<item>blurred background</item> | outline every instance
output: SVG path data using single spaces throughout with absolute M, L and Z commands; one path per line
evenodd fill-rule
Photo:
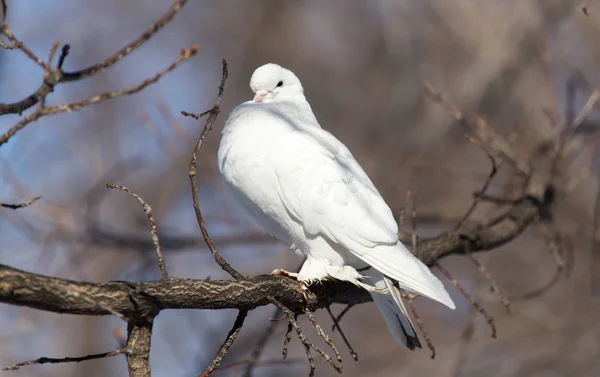
M 225 116 L 239 103 L 252 98 L 248 83 L 252 70 L 266 62 L 276 62 L 296 72 L 321 125 L 347 144 L 398 216 L 408 190 L 418 190 L 417 232 L 427 237 L 453 228 L 465 212 L 491 169 L 486 155 L 463 137 L 464 130 L 421 91 L 427 80 L 467 114 L 480 114 L 512 143 L 520 158 L 528 159 L 537 143 L 554 138 L 563 125 L 571 122 L 600 80 L 600 1 L 586 1 L 587 17 L 579 0 L 279 0 L 226 0 L 190 2 L 161 32 L 114 67 L 85 80 L 57 86 L 47 105 L 69 102 L 134 85 L 169 65 L 183 47 L 200 44 L 199 54 L 141 93 L 69 113 L 43 118 L 24 129 L 0 149 L 0 202 L 20 202 L 41 194 L 42 199 L 30 207 L 16 211 L 0 208 L 0 262 L 32 272 L 79 280 L 150 280 L 159 278 L 144 212 L 129 195 L 103 187 L 107 181 L 126 185 L 152 204 L 170 274 L 177 277 L 227 279 L 206 249 L 194 216 L 186 167 L 203 123 L 179 115 L 181 110 L 198 113 L 212 107 L 221 75 L 221 57 L 228 58 L 230 73 L 219 118 L 202 151 L 199 164 L 200 204 L 215 244 L 231 264 L 247 276 L 268 273 L 275 268 L 295 269 L 301 260 L 258 228 L 225 194 L 217 172 L 216 153 Z M 586 138 L 580 155 L 559 179 L 554 223 L 572 254 L 572 269 L 557 275 L 557 264 L 544 241 L 541 228 L 534 224 L 514 242 L 479 257 L 513 305 L 509 314 L 467 257 L 452 256 L 441 261 L 495 319 L 499 338 L 491 340 L 489 327 L 448 280 L 444 280 L 458 306 L 455 312 L 420 298 L 415 303 L 438 353 L 433 361 L 427 348 L 414 352 L 397 347 L 372 303 L 350 309 L 341 324 L 360 361 L 353 362 L 324 310 L 316 315 L 345 357 L 344 376 L 600 376 L 600 299 L 592 294 L 591 273 L 596 177 L 595 135 Z M 63 68 L 71 71 L 99 62 L 135 38 L 169 8 L 170 1 L 35 1 L 9 3 L 8 19 L 13 32 L 44 59 L 55 39 L 73 46 Z M 116 318 L 67 316 L 0 304 L 0 366 L 40 357 L 78 356 L 118 349 L 126 336 L 125 324 Z M 235 318 L 236 311 L 163 311 L 155 322 L 151 359 L 154 376 L 196 376 L 209 364 Z M 0 102 L 12 102 L 28 96 L 40 85 L 43 72 L 20 52 L 0 49 Z M 289 361 L 280 362 L 286 323 L 280 321 L 253 373 L 257 376 L 306 376 L 309 370 L 299 340 L 292 338 Z M 73 364 L 28 366 L 17 372 L 0 372 L 0 376 L 124 376 L 128 371 L 123 357 Z M 269 325 L 273 307 L 254 309 L 223 366 L 247 360 Z M 504 197 L 519 197 L 523 183 L 508 166 L 503 166 L 490 191 Z M 491 218 L 503 208 L 483 203 L 469 221 L 475 223 Z M 316 356 L 317 376 L 337 375 L 325 362 Z M 18 121 L 18 114 L 0 117 L 0 133 Z M 220 375 L 242 376 L 244 364 L 217 371 Z M 312 340 L 318 339 L 305 317 L 299 321 Z M 594 129 L 598 113 L 593 111 L 587 121 Z

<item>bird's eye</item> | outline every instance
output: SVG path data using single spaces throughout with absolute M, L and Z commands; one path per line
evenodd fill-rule
M 277 87 L 282 87 L 283 85 L 283 81 L 279 81 L 277 85 Z

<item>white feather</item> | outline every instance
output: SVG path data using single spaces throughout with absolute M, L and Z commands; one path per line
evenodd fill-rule
M 293 246 L 296 251 L 306 256 L 307 260 L 299 273 L 299 280 L 311 281 L 332 277 L 361 285 L 356 267 L 367 264 L 391 279 L 387 287 L 397 281 L 400 288 L 421 294 L 452 308 L 454 304 L 440 281 L 397 240 L 398 228 L 391 211 L 367 175 L 343 143 L 321 128 L 304 96 L 300 82 L 294 74 L 274 64 L 268 64 L 256 70 L 250 83 L 260 103 L 249 101 L 238 106 L 227 119 L 219 151 L 219 167 L 225 182 L 241 205 L 271 234 Z M 404 331 L 410 322 L 396 287 L 391 297 L 373 296 L 396 339 L 400 341 L 405 334 L 397 333 L 399 326 L 392 326 L 390 321 L 399 321 Z M 381 277 L 376 278 L 377 284 L 386 284 Z

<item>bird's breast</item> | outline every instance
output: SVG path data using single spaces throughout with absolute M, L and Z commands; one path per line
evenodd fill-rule
M 273 124 L 272 117 L 256 114 L 234 114 L 228 119 L 218 152 L 219 168 L 224 181 L 232 193 L 234 197 L 251 216 L 272 235 L 286 242 L 292 243 L 293 223 L 286 210 L 277 190 L 278 182 L 272 160 L 277 158 L 275 145 L 285 132 L 285 125 Z

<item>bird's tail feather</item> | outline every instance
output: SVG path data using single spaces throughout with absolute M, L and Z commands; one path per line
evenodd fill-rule
M 442 283 L 438 278 L 434 276 L 430 269 L 426 266 L 406 249 L 399 241 L 396 245 L 390 246 L 378 246 L 374 252 L 361 254 L 359 258 L 373 267 L 380 272 L 397 282 L 402 289 L 425 296 L 441 303 L 452 309 L 455 309 L 455 304 Z
M 387 287 L 391 294 L 387 295 L 388 294 L 371 293 L 373 300 L 377 306 L 386 322 L 393 337 L 397 343 L 412 350 L 416 348 L 421 348 L 421 344 L 405 306 L 401 296 L 401 293 L 396 282 L 386 277 L 382 276 L 381 280 L 377 281 L 376 286 L 379 288 Z

